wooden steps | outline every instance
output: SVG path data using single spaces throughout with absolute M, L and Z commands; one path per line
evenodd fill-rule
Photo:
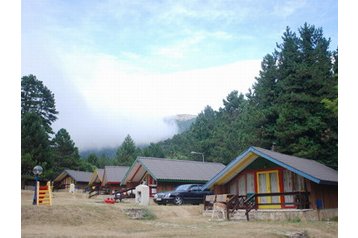
M 52 191 L 50 181 L 48 181 L 46 186 L 40 186 L 40 184 L 41 183 L 37 182 L 37 193 L 36 204 L 37 206 L 42 205 L 47 205 L 52 206 Z

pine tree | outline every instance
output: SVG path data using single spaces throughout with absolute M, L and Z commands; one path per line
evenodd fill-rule
M 337 50 L 333 52 L 333 64 L 332 66 L 333 78 L 335 86 L 332 89 L 331 94 L 322 100 L 322 102 L 327 109 L 334 113 L 335 117 L 338 119 L 338 74 L 338 48 Z
M 130 166 L 134 162 L 136 158 L 139 153 L 137 152 L 139 152 L 133 140 L 130 135 L 127 135 L 120 147 L 118 149 L 116 155 L 117 164 L 120 165 L 125 165 Z
M 298 37 L 288 29 L 283 39 L 283 44 L 280 45 L 278 77 L 278 112 L 279 116 L 276 122 L 276 128 L 275 135 L 277 139 L 277 148 L 282 152 L 320 161 L 336 168 L 335 158 L 328 159 L 327 156 L 336 150 L 330 145 L 326 144 L 327 141 L 325 133 L 331 130 L 331 126 L 327 124 L 327 119 L 331 117 L 321 102 L 323 98 L 330 94 L 332 90 L 333 84 L 331 68 L 331 54 L 328 49 L 329 45 L 329 40 L 324 39 L 322 29 L 306 24 L 299 29 L 300 37 Z
M 53 93 L 40 81 L 33 75 L 21 77 L 21 143 L 22 167 L 21 172 L 24 174 L 32 175 L 31 171 L 34 165 L 41 165 L 46 173 L 51 169 L 52 163 L 50 156 L 50 145 L 49 134 L 53 133 L 51 126 L 52 123 L 57 119 L 56 114 L 58 114 L 55 107 L 55 102 Z
M 88 156 L 87 160 L 88 162 L 89 163 L 97 167 L 98 168 L 100 167 L 99 160 L 96 154 L 92 153 Z
M 51 125 L 57 118 L 56 114 L 58 114 L 56 109 L 55 104 L 54 94 L 44 85 L 42 81 L 38 80 L 35 75 L 29 74 L 31 75 L 21 77 L 21 114 L 23 115 L 29 112 L 35 113 L 41 117 L 47 133 L 53 133 Z
M 72 169 L 79 170 L 80 166 L 80 158 L 78 150 L 70 136 L 70 134 L 66 131 L 68 130 L 61 128 L 56 134 L 52 141 L 53 146 L 52 147 L 52 156 L 54 164 L 53 169 L 54 174 L 58 174 L 60 172 L 65 169 Z
M 146 157 L 150 157 L 165 158 L 165 156 L 164 152 L 159 144 L 151 143 L 149 143 L 151 144 L 147 147 L 143 149 L 142 154 Z
M 252 87 L 253 91 L 247 95 L 248 97 L 250 106 L 247 123 L 248 123 L 246 127 L 250 127 L 251 133 L 261 140 L 253 142 L 256 145 L 269 149 L 276 140 L 274 133 L 276 129 L 276 121 L 278 117 L 277 106 L 278 87 L 277 86 L 278 79 L 277 52 L 274 53 L 266 55 L 261 64 L 261 70 L 258 77 L 256 78 L 257 82 Z
M 35 113 L 27 112 L 22 115 L 21 122 L 21 146 L 22 166 L 21 170 L 22 174 L 32 175 L 33 166 L 37 165 L 41 165 L 45 169 L 50 165 L 49 160 L 50 150 L 49 137 L 44 126 L 40 117 Z

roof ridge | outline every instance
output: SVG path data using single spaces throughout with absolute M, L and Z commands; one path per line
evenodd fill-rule
M 78 170 L 66 169 L 63 171 L 69 171 L 80 172 L 89 173 L 93 173 L 93 172 Z
M 148 157 L 138 157 L 138 159 L 143 159 L 158 160 L 176 161 L 180 162 L 184 161 L 185 162 L 203 163 L 210 164 L 221 164 L 223 163 L 217 162 L 212 162 L 208 161 L 204 162 L 200 161 L 188 160 L 172 159 L 166 158 Z
M 131 167 L 129 166 L 118 166 L 111 165 L 107 166 L 104 167 Z
M 329 168 L 328 166 L 313 159 L 304 158 L 294 155 L 287 154 L 277 151 L 275 151 L 259 147 L 253 146 L 251 146 L 255 149 L 259 149 L 267 151 L 271 153 L 275 153 L 280 154 L 284 156 L 293 157 L 296 159 L 305 160 L 305 161 L 309 161 L 320 164 L 321 165 L 323 165 Z M 335 169 L 330 168 L 333 170 Z

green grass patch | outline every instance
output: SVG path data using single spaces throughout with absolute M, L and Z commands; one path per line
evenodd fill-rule
M 143 213 L 143 218 L 141 219 L 146 220 L 153 220 L 157 218 L 153 211 L 152 211 L 149 209 L 145 209 Z
M 155 214 L 150 210 L 147 208 L 127 208 L 123 209 L 124 212 L 129 218 L 139 220 L 152 220 L 157 218 Z

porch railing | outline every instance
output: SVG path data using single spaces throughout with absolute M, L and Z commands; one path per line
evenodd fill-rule
M 241 209 L 245 210 L 245 214 L 248 221 L 249 221 L 249 212 L 253 209 L 257 209 L 257 204 L 256 194 L 252 193 L 254 194 L 242 195 L 235 195 L 231 196 L 227 202 L 227 211 L 226 213 L 228 221 L 230 218 L 230 214 L 232 214 L 237 210 Z
M 91 198 L 100 194 L 100 187 L 98 186 L 94 186 L 90 188 L 88 198 Z
M 308 208 L 310 203 L 308 198 L 309 192 L 284 192 L 282 193 L 261 193 L 257 194 L 255 193 L 244 195 L 233 194 L 215 195 L 211 195 L 210 199 L 204 202 L 204 209 L 206 209 L 213 203 L 219 201 L 215 198 L 218 196 L 225 197 L 224 201 L 220 200 L 219 202 L 225 202 L 227 211 L 226 214 L 229 221 L 231 214 L 240 209 L 245 210 L 246 219 L 249 221 L 249 212 L 254 209 L 257 210 L 259 206 L 264 205 L 278 205 L 283 206 L 292 205 L 299 209 L 303 209 Z M 276 203 L 273 202 L 269 203 L 258 203 L 260 197 L 272 197 L 274 196 L 293 196 L 293 202 L 283 202 L 283 201 Z
M 255 194 L 255 195 L 257 206 L 264 205 L 282 205 L 286 206 L 287 205 L 292 205 L 297 207 L 295 208 L 302 209 L 309 208 L 309 202 L 308 195 L 309 197 L 309 192 L 303 192 L 297 191 L 299 192 L 294 192 L 274 193 L 265 193 Z M 261 197 L 272 197 L 275 196 L 280 196 L 278 197 L 285 196 L 293 196 L 293 202 L 282 202 L 282 201 L 278 203 L 258 203 L 258 198 Z

